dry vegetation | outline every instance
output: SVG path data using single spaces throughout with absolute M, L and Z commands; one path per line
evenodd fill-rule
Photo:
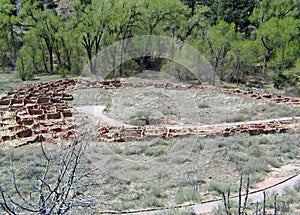
M 85 195 L 96 196 L 100 199 L 94 200 L 99 210 L 115 210 L 122 211 L 132 209 L 159 207 L 201 202 L 203 200 L 218 198 L 228 187 L 232 187 L 232 192 L 236 192 L 240 174 L 249 175 L 253 185 L 271 174 L 272 169 L 287 164 L 299 165 L 299 131 L 292 134 L 265 135 L 259 136 L 238 135 L 227 138 L 219 137 L 214 139 L 195 137 L 168 140 L 156 139 L 148 142 L 106 143 L 94 143 L 90 145 L 85 154 L 86 168 L 98 168 L 93 181 L 102 184 L 85 191 Z M 9 173 L 10 159 L 14 164 L 22 191 L 28 192 L 34 188 L 34 181 L 43 168 L 45 163 L 39 147 L 28 146 L 13 150 L 1 149 L 1 183 L 9 187 Z M 58 146 L 51 147 L 51 156 L 57 156 Z M 288 172 L 285 174 L 292 174 L 295 172 Z
M 245 134 L 240 134 L 226 138 L 225 137 L 207 138 L 194 136 L 180 139 L 156 139 L 140 142 L 110 143 L 104 142 L 90 142 L 84 156 L 85 169 L 97 169 L 93 179 L 98 185 L 90 189 L 83 190 L 84 196 L 91 196 L 95 207 L 90 210 L 103 211 L 110 210 L 123 211 L 142 208 L 165 207 L 190 203 L 198 203 L 205 200 L 220 198 L 220 194 L 231 186 L 233 194 L 237 192 L 240 175 L 249 175 L 252 186 L 261 181 L 266 177 L 271 176 L 274 169 L 289 164 L 300 166 L 299 157 L 300 137 L 299 130 L 289 133 L 283 134 L 252 136 Z M 269 103 L 258 102 L 252 99 L 204 91 L 178 91 L 147 88 L 125 88 L 108 90 L 98 89 L 83 89 L 73 91 L 75 106 L 94 105 L 103 105 L 107 107 L 106 114 L 112 118 L 122 120 L 128 123 L 135 124 L 142 123 L 139 118 L 148 117 L 164 118 L 172 121 L 176 124 L 210 124 L 292 116 L 300 116 L 300 110 L 291 107 Z M 34 189 L 36 176 L 40 174 L 45 165 L 39 146 L 27 146 L 13 150 L 0 148 L 0 183 L 9 188 L 11 175 L 8 166 L 13 163 L 17 171 L 19 185 L 26 194 Z M 299 196 L 299 189 L 287 190 L 291 204 L 295 205 Z M 91 133 L 96 124 L 103 123 L 92 117 L 86 117 Z M 157 214 L 191 214 L 190 208 L 182 211 L 178 210 L 162 212 Z M 58 146 L 48 146 L 53 157 L 58 156 Z M 284 174 L 294 174 L 294 170 Z
M 74 103 L 75 106 L 88 105 L 102 105 L 107 107 L 105 114 L 112 118 L 124 121 L 130 124 L 140 125 L 142 122 L 138 120 L 146 117 L 161 118 L 167 119 L 177 124 L 197 125 L 236 122 L 264 119 L 271 119 L 290 116 L 300 116 L 300 109 L 273 103 L 266 103 L 262 101 L 254 100 L 249 98 L 206 91 L 186 91 L 158 89 L 150 88 L 126 88 L 106 90 L 102 89 L 93 89 L 75 90 L 73 93 L 75 98 Z

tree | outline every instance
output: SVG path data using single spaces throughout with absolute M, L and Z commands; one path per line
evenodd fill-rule
M 129 39 L 126 44 L 125 39 L 132 37 L 135 35 L 138 24 L 138 22 L 141 18 L 142 14 L 142 6 L 141 2 L 135 1 L 119 0 L 114 3 L 114 8 L 115 14 L 118 14 L 118 16 L 113 16 L 110 20 L 108 27 L 110 44 L 116 41 L 122 40 L 120 59 L 123 63 L 123 58 L 127 51 Z M 119 76 L 122 77 L 123 75 L 123 64 L 119 65 Z M 116 55 L 116 53 L 111 53 L 111 55 Z M 133 64 L 135 62 L 130 62 Z
M 182 21 L 186 11 L 186 7 L 182 3 L 180 0 L 167 0 L 163 1 L 157 0 L 150 1 L 144 0 L 142 3 L 142 7 L 141 16 L 139 21 L 138 26 L 136 33 L 138 35 L 155 35 L 170 36 L 174 36 L 175 32 L 183 22 Z M 139 59 L 139 64 L 142 65 L 143 69 L 159 69 L 161 63 L 161 59 L 154 59 L 154 62 L 151 62 L 151 56 L 146 56 Z M 145 48 L 146 50 L 148 45 L 147 43 Z
M 219 75 L 221 81 L 225 80 L 224 79 L 225 72 L 223 66 L 225 65 L 226 61 L 227 54 L 231 47 L 231 42 L 235 39 L 236 35 L 235 30 L 235 26 L 233 23 L 229 24 L 223 21 L 220 21 L 217 25 L 210 28 L 206 33 L 204 41 L 205 50 L 207 47 L 207 55 L 213 66 L 214 76 L 214 83 L 215 81 L 216 75 Z
M 1 61 L 0 65 L 2 68 L 7 67 L 9 67 L 14 68 L 18 50 L 19 48 L 19 44 L 17 35 L 15 31 L 15 29 L 17 22 L 16 12 L 16 8 L 12 3 L 10 0 L 4 0 L 1 2 L 0 9 L 0 55 Z
M 228 53 L 228 59 L 226 64 L 226 68 L 228 71 L 228 76 L 227 80 L 233 83 L 246 83 L 246 75 L 253 75 L 258 78 L 264 77 L 263 71 L 259 69 L 258 71 L 257 62 L 260 56 L 261 51 L 258 42 L 246 39 L 242 39 L 243 35 L 238 35 L 236 39 L 231 41 L 231 47 Z
M 33 50 L 29 47 L 25 46 L 23 46 L 21 50 L 19 52 L 19 56 L 17 62 L 16 61 L 17 73 L 18 77 L 23 81 L 25 81 L 30 80 L 33 76 L 33 71 L 35 70 L 34 65 L 35 59 L 31 58 L 31 56 L 35 56 L 35 54 L 31 52 L 35 51 Z M 37 66 L 36 64 L 35 66 Z
M 298 16 L 300 11 L 300 5 L 299 1 L 293 0 L 286 1 L 280 0 L 271 1 L 269 0 L 263 0 L 257 4 L 250 19 L 257 29 L 255 36 L 257 41 L 259 41 L 262 47 L 261 55 L 263 59 L 263 70 L 266 75 L 267 71 L 267 67 L 276 87 L 282 87 L 287 80 L 287 78 L 284 74 L 286 70 L 290 70 L 299 56 L 299 22 Z
M 0 186 L 0 206 L 7 214 L 17 214 L 23 212 L 45 214 L 64 214 L 71 211 L 74 208 L 89 207 L 93 205 L 91 197 L 83 197 L 83 193 L 86 188 L 93 185 L 89 178 L 93 174 L 93 170 L 90 170 L 85 167 L 83 169 L 84 161 L 83 156 L 84 154 L 85 144 L 74 141 L 69 148 L 62 147 L 61 152 L 57 155 L 59 159 L 55 158 L 54 153 L 50 154 L 44 146 L 40 138 L 41 144 L 42 155 L 44 159 L 40 161 L 43 167 L 42 171 L 35 175 L 36 179 L 34 189 L 29 194 L 20 189 L 18 185 L 18 174 L 12 162 L 11 165 L 11 177 L 12 185 L 15 190 L 13 191 L 6 187 Z
M 258 35 L 261 39 L 264 46 L 268 51 L 269 49 L 275 65 L 278 70 L 282 70 L 287 68 L 291 66 L 295 60 L 299 53 L 299 46 L 298 36 L 300 32 L 299 30 L 300 24 L 299 20 L 295 20 L 293 17 L 288 17 L 281 19 L 274 17 L 264 23 L 262 23 L 258 31 Z M 286 55 L 290 53 L 292 55 Z
M 209 7 L 206 6 L 196 7 L 196 2 L 198 1 L 188 1 L 188 4 L 190 8 L 185 10 L 184 16 L 182 16 L 180 20 L 175 22 L 175 34 L 181 41 L 185 41 L 187 40 L 192 43 L 198 40 L 198 39 L 203 37 L 203 33 L 208 26 L 209 26 L 209 22 L 205 16 L 209 11 Z
M 95 74 L 95 70 L 92 59 L 101 49 L 101 47 L 104 43 L 105 37 L 107 33 L 108 25 L 112 15 L 110 11 L 112 8 L 111 1 L 92 0 L 90 4 L 83 5 L 79 2 L 76 3 L 75 8 L 76 8 L 75 15 L 78 19 L 76 25 L 75 33 L 83 46 L 86 52 L 90 67 L 90 71 Z
M 32 5 L 31 1 L 25 1 L 22 9 L 19 15 L 23 21 L 22 25 L 30 26 L 30 28 L 25 34 L 25 45 L 30 45 L 31 40 L 35 40 L 40 39 L 42 40 L 44 44 L 38 47 L 32 46 L 33 49 L 37 49 L 37 51 L 43 55 L 44 69 L 48 74 L 52 74 L 55 72 L 54 63 L 54 58 L 55 54 L 57 58 L 60 62 L 61 60 L 59 51 L 57 48 L 57 44 L 59 41 L 57 38 L 57 34 L 60 28 L 63 28 L 63 23 L 61 17 L 57 16 L 56 12 L 53 10 L 44 10 L 38 2 L 33 3 Z M 46 49 L 48 53 L 46 59 L 44 56 Z
M 299 15 L 300 4 L 298 0 L 263 0 L 257 2 L 252 14 L 250 18 L 250 21 L 256 25 L 258 28 L 259 24 L 260 24 L 265 22 L 269 20 L 273 17 L 282 18 L 289 16 L 291 16 L 295 18 Z
M 250 24 L 249 18 L 255 6 L 255 0 L 238 0 L 240 1 L 232 0 L 212 0 L 214 1 L 207 0 L 203 0 L 201 1 L 197 1 L 202 5 L 206 5 L 210 8 L 210 12 L 208 13 L 207 13 L 212 25 L 216 25 L 218 22 L 222 20 L 228 23 L 234 23 L 235 25 L 235 29 L 236 31 L 249 33 L 247 28 Z

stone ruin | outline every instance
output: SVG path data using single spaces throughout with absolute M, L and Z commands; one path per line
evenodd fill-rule
M 300 108 L 300 98 L 285 97 L 268 94 L 258 94 L 251 91 L 224 89 L 212 87 L 185 85 L 178 85 L 170 83 L 159 84 L 155 83 L 137 83 L 114 81 L 91 81 L 75 79 L 65 79 L 51 82 L 44 82 L 10 90 L 0 97 L 0 142 L 6 145 L 17 147 L 42 141 L 56 143 L 59 138 L 70 140 L 76 131 L 73 118 L 73 109 L 71 103 L 73 97 L 70 92 L 75 89 L 96 88 L 111 89 L 125 87 L 149 87 L 179 90 L 207 90 L 216 92 L 248 97 L 257 100 L 262 100 L 268 102 L 273 102 L 292 106 L 296 108 Z M 248 133 L 252 135 L 286 132 L 299 126 L 300 118 L 290 118 L 278 120 L 260 121 L 248 123 L 235 123 L 223 125 L 197 126 L 188 127 L 171 125 L 171 123 L 163 119 L 145 118 L 147 126 L 140 127 L 134 126 L 129 128 L 117 127 L 110 125 L 99 127 L 95 138 L 102 141 L 109 141 L 118 142 L 134 140 L 142 140 L 154 137 L 172 138 L 190 135 L 214 136 L 219 135 L 227 137 L 235 133 Z

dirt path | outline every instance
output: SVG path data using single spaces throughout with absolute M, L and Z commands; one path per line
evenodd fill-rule
M 283 117 L 285 118 L 272 119 L 260 120 L 250 121 L 240 122 L 228 123 L 224 123 L 209 125 L 192 126 L 190 125 L 171 125 L 165 126 L 165 127 L 173 129 L 188 128 L 200 128 L 211 129 L 222 128 L 240 125 L 241 124 L 247 125 L 263 123 L 278 122 L 285 122 L 294 121 L 292 120 L 300 121 L 300 117 Z M 111 126 L 122 127 L 136 127 L 131 125 L 130 125 L 118 120 L 113 119 L 103 114 L 103 111 L 107 108 L 104 106 L 83 106 L 79 107 L 74 108 L 80 112 L 90 114 L 99 118 L 109 125 Z
M 270 193 L 274 192 L 279 194 L 283 194 L 284 193 L 284 189 L 288 187 L 292 187 L 297 183 L 300 181 L 300 174 L 295 174 L 295 175 L 283 178 L 281 181 L 273 184 L 268 184 L 268 186 L 262 188 L 257 190 L 250 190 L 250 193 L 248 197 L 248 204 L 251 203 L 256 203 L 257 201 L 262 202 L 263 200 L 263 191 L 270 192 Z M 213 208 L 218 206 L 219 205 L 223 206 L 223 203 L 221 199 L 217 200 L 215 200 L 203 202 L 189 207 L 193 208 L 196 214 L 209 214 L 212 212 Z M 158 213 L 161 210 L 157 210 L 151 209 L 153 210 L 145 211 L 147 210 L 142 211 L 138 211 L 134 212 L 134 211 L 122 213 L 125 214 L 133 214 L 137 215 L 154 214 Z M 238 197 L 236 196 L 231 199 L 238 201 Z M 242 198 L 243 202 L 244 200 L 244 195 Z M 172 210 L 170 209 L 165 209 L 168 210 Z
M 113 119 L 103 114 L 103 111 L 107 108 L 104 106 L 82 106 L 80 107 L 75 107 L 76 110 L 80 112 L 90 114 L 94 116 L 99 118 L 106 123 L 111 126 L 122 127 L 129 128 L 135 126 L 130 125 L 118 120 Z

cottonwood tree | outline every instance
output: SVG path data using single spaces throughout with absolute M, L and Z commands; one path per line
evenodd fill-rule
M 295 62 L 300 55 L 299 46 L 299 20 L 298 18 L 300 10 L 300 5 L 299 1 L 293 0 L 286 1 L 282 0 L 277 0 L 273 1 L 267 0 L 263 0 L 256 6 L 250 19 L 257 28 L 257 40 L 259 40 L 263 49 L 262 55 L 263 59 L 263 66 L 265 73 L 267 69 L 267 65 L 272 74 L 275 86 L 281 88 L 281 81 L 284 81 L 284 71 L 288 70 L 294 66 Z
M 191 1 L 186 1 L 192 3 L 196 2 L 199 6 L 197 7 L 205 5 L 209 7 L 210 9 L 206 14 L 212 25 L 215 25 L 222 20 L 228 23 L 234 23 L 235 25 L 235 30 L 241 32 L 245 32 L 247 33 L 249 25 L 250 25 L 249 17 L 250 17 L 255 6 L 256 1 L 254 0 L 238 0 L 240 1 L 232 0 L 196 0 L 189 0 Z
M 210 11 L 209 7 L 205 6 L 197 7 L 195 5 L 195 8 L 192 7 L 185 10 L 183 10 L 184 14 L 181 18 L 181 19 L 175 22 L 175 36 L 182 41 L 187 41 L 192 44 L 194 44 L 198 39 L 203 37 L 204 35 L 205 30 L 210 26 L 209 22 L 206 17 L 206 14 Z
M 258 33 L 258 37 L 260 37 L 263 45 L 265 48 L 270 58 L 269 60 L 274 69 L 278 74 L 285 70 L 290 68 L 296 60 L 300 53 L 298 36 L 300 32 L 299 30 L 300 24 L 299 20 L 297 20 L 291 17 L 286 17 L 282 19 L 276 18 L 278 17 L 273 17 L 266 22 L 262 23 L 259 28 Z
M 76 8 L 75 17 L 78 17 L 77 23 L 76 25 L 75 34 L 79 41 L 80 41 L 84 48 L 89 62 L 90 70 L 93 73 L 95 73 L 95 68 L 92 59 L 101 49 L 104 43 L 105 37 L 107 33 L 108 25 L 112 15 L 110 11 L 112 9 L 111 6 L 110 1 L 92 0 L 90 4 L 85 5 L 80 3 L 82 2 L 77 2 L 74 7 Z
M 136 32 L 137 35 L 156 35 L 169 36 L 174 36 L 174 32 L 179 25 L 183 24 L 182 21 L 183 16 L 185 15 L 186 7 L 180 0 L 167 0 L 163 1 L 157 0 L 150 1 L 144 0 L 142 3 L 142 12 L 141 10 L 142 15 L 140 19 L 138 24 L 138 28 Z M 153 66 L 157 69 L 160 65 L 160 60 L 156 60 L 154 66 L 151 62 L 151 56 L 146 56 L 139 59 L 139 63 L 145 69 L 152 69 Z M 146 49 L 149 44 L 146 44 L 145 50 Z
M 58 47 L 57 43 L 61 42 L 57 39 L 57 34 L 60 28 L 63 28 L 63 23 L 60 16 L 57 15 L 55 10 L 45 10 L 38 1 L 32 4 L 32 1 L 25 1 L 23 4 L 22 10 L 20 11 L 19 16 L 23 21 L 22 25 L 29 26 L 29 30 L 25 33 L 25 37 L 24 46 L 29 46 L 37 51 L 42 58 L 43 70 L 49 74 L 54 74 L 55 70 L 54 63 L 55 65 L 54 58 L 56 56 L 60 65 L 62 61 Z M 39 43 L 39 46 L 31 45 L 32 41 L 38 41 L 35 43 Z M 39 42 L 42 41 L 42 43 Z
M 128 47 L 130 41 L 125 39 L 133 37 L 136 33 L 138 27 L 138 23 L 141 18 L 143 12 L 141 7 L 143 7 L 142 2 L 138 1 L 118 0 L 113 3 L 115 14 L 119 14 L 117 16 L 113 16 L 110 20 L 108 27 L 108 38 L 106 41 L 106 45 L 109 45 L 117 41 L 122 41 L 121 48 L 122 52 L 118 54 L 120 59 L 121 64 L 119 67 L 119 76 L 124 76 L 123 66 L 122 62 L 125 54 L 126 54 Z M 117 55 L 113 49 L 111 54 L 113 60 Z M 115 62 L 111 63 L 115 66 Z
M 10 0 L 4 0 L 1 2 L 0 9 L 0 58 L 1 60 L 0 65 L 3 69 L 5 67 L 9 67 L 13 68 L 17 57 L 17 53 L 19 48 L 19 43 L 18 39 L 17 34 L 15 31 L 16 23 L 17 25 L 16 7 L 12 3 Z
M 208 58 L 212 64 L 214 75 L 214 83 L 215 85 L 215 80 L 217 74 L 222 82 L 223 81 L 225 76 L 225 70 L 224 66 L 226 63 L 227 56 L 229 51 L 231 48 L 231 44 L 233 40 L 235 40 L 236 36 L 235 27 L 233 23 L 229 24 L 223 21 L 222 21 L 217 24 L 217 25 L 210 28 L 205 34 L 204 41 L 205 42 L 203 45 L 208 48 L 207 49 L 206 55 L 207 53 Z

